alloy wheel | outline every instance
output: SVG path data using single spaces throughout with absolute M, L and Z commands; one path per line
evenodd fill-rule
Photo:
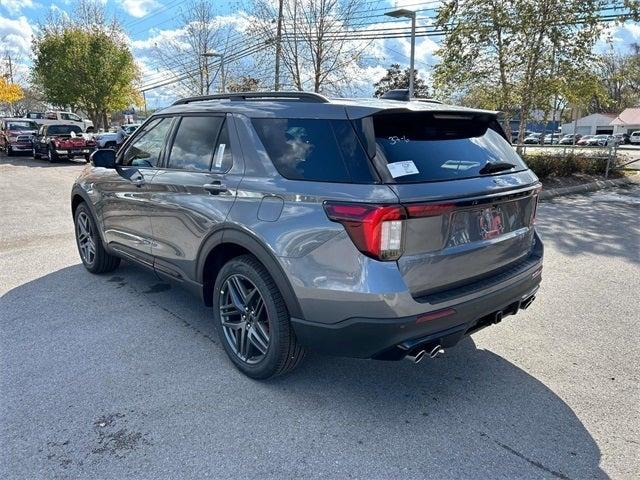
M 94 243 L 92 223 L 88 215 L 84 212 L 80 212 L 77 217 L 76 230 L 77 239 L 80 253 L 84 262 L 91 266 L 94 263 L 96 254 L 95 241 Z
M 257 364 L 266 356 L 269 346 L 270 338 L 269 317 L 264 300 L 257 286 L 249 279 L 243 275 L 233 274 L 226 279 L 221 289 L 218 308 L 225 338 L 232 350 L 239 359 L 248 364 Z

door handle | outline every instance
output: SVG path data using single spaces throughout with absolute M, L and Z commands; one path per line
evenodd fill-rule
M 214 182 L 206 184 L 203 185 L 203 188 L 213 195 L 224 192 L 227 192 L 227 187 L 219 181 L 214 181 Z

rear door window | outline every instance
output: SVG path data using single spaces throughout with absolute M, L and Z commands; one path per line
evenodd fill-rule
M 502 171 L 501 173 L 509 173 L 526 169 L 526 166 L 506 139 L 490 126 L 490 120 L 443 114 L 410 112 L 412 113 L 401 113 L 379 114 L 356 121 L 356 129 L 363 138 L 363 143 L 367 144 L 369 153 L 375 157 L 376 164 L 387 169 L 394 183 L 410 183 L 448 180 L 481 176 L 480 170 L 489 162 L 511 163 L 515 168 Z
M 168 167 L 177 169 L 209 171 L 214 154 L 214 148 L 222 125 L 224 120 L 223 116 L 188 116 L 182 118 L 173 142 L 169 156 Z
M 259 137 L 275 167 L 282 176 L 289 179 L 328 182 L 339 182 L 372 183 L 375 178 L 371 165 L 355 133 L 349 120 L 303 119 L 270 119 L 253 119 L 252 122 Z

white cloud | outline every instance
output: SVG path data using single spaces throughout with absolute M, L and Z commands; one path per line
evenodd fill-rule
M 28 57 L 31 53 L 31 43 L 33 35 L 33 30 L 29 22 L 24 15 L 16 19 L 12 19 L 0 16 L 0 38 L 5 49 L 12 54 L 17 56 Z
M 624 28 L 629 32 L 634 39 L 640 39 L 640 24 L 638 23 L 626 23 Z
M 23 9 L 29 9 L 40 6 L 32 0 L 2 0 L 0 4 L 11 16 L 20 14 Z
M 139 18 L 143 17 L 148 14 L 157 7 L 162 6 L 159 2 L 155 0 L 119 0 L 120 5 L 130 16 L 134 17 Z

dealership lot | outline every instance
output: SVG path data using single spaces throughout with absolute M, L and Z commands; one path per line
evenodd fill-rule
M 231 366 L 216 336 L 209 310 L 181 289 L 165 284 L 152 274 L 126 263 L 113 274 L 92 277 L 80 264 L 73 237 L 69 200 L 70 185 L 84 166 L 81 162 L 50 164 L 25 157 L 0 157 L 0 478 L 158 479 L 163 478 L 401 478 L 635 478 L 640 470 L 640 380 L 637 367 L 640 362 L 640 186 L 553 200 L 541 205 L 537 219 L 546 247 L 544 281 L 537 300 L 529 310 L 483 331 L 434 361 L 385 363 L 309 355 L 302 367 L 290 375 L 263 383 L 250 380 Z

